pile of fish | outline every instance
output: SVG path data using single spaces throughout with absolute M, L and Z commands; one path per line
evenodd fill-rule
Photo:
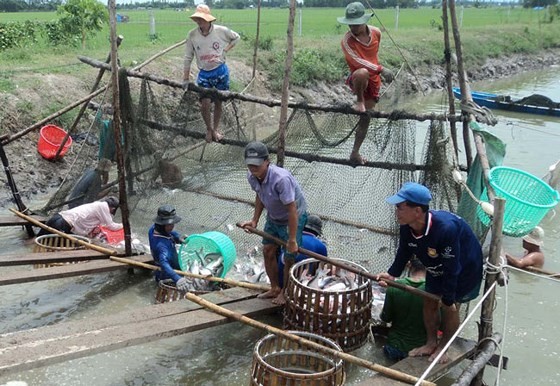
M 195 251 L 188 257 L 195 257 L 186 259 L 186 267 L 185 271 L 195 274 L 205 276 L 219 277 L 222 275 L 224 268 L 224 260 L 221 254 L 217 253 L 208 253 L 206 255 L 202 249 L 199 251 Z M 188 285 L 188 292 L 208 292 L 220 289 L 219 283 L 197 278 L 192 278 L 185 275 Z
M 300 276 L 298 279 L 301 284 L 310 288 L 318 289 L 330 292 L 337 292 L 355 289 L 359 286 L 356 274 L 339 268 L 332 267 L 324 267 L 316 270 L 315 274 L 310 274 L 307 268 L 302 271 Z

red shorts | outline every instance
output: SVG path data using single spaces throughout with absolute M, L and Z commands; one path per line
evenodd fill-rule
M 368 84 L 364 92 L 364 100 L 372 100 L 377 103 L 379 100 L 379 93 L 381 85 L 380 77 L 377 75 L 370 75 L 369 79 Z M 354 93 L 355 93 L 353 86 L 352 77 L 351 73 L 347 78 L 345 83 L 349 86 Z

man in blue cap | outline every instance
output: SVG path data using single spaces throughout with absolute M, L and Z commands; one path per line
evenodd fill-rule
M 429 189 L 418 183 L 406 182 L 397 194 L 387 198 L 387 202 L 396 206 L 396 214 L 400 227 L 400 239 L 396 257 L 388 272 L 379 274 L 378 279 L 388 279 L 392 280 L 401 275 L 408 261 L 415 255 L 427 269 L 426 282 L 426 291 L 442 297 L 439 302 L 424 298 L 424 319 L 427 335 L 427 341 L 425 345 L 409 351 L 409 356 L 418 356 L 429 355 L 432 362 L 459 327 L 458 305 L 477 298 L 481 285 L 483 259 L 481 246 L 469 225 L 460 217 L 450 212 L 438 210 L 429 210 L 429 204 L 432 198 Z M 437 332 L 440 325 L 440 302 L 443 310 L 443 335 L 441 341 L 437 342 Z M 439 362 L 445 364 L 449 359 L 444 353 Z

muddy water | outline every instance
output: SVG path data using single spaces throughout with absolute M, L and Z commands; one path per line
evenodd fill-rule
M 0 384 L 13 380 L 23 380 L 32 385 L 167 385 L 176 384 L 199 385 L 247 385 L 254 343 L 263 335 L 260 331 L 238 324 L 231 324 L 205 331 L 91 356 L 0 378 Z M 142 274 L 113 273 L 109 274 L 0 287 L 0 333 L 32 328 L 69 320 L 78 320 L 97 315 L 111 314 L 152 304 L 153 280 Z M 499 289 L 494 328 L 506 335 L 502 350 L 510 359 L 509 369 L 501 374 L 500 383 L 504 385 L 556 385 L 560 376 L 559 356 L 560 338 L 556 318 L 560 304 L 557 295 L 560 283 L 545 280 L 514 272 L 511 276 L 509 287 Z M 505 165 L 521 168 L 538 176 L 543 176 L 549 165 L 560 159 L 560 118 L 496 112 L 501 122 L 492 130 L 508 144 Z M 549 71 L 528 74 L 505 80 L 472 85 L 473 90 L 490 91 L 520 97 L 533 93 L 543 94 L 560 101 L 560 71 L 556 68 Z M 560 216 L 545 219 L 542 224 L 546 233 L 544 250 L 547 257 L 545 269 L 560 273 L 559 247 Z M 4 254 L 32 247 L 24 243 L 24 231 L 13 228 L 0 230 L 0 247 Z M 409 102 L 421 109 L 439 111 L 440 93 Z M 386 363 L 372 344 L 368 344 L 356 354 L 382 364 Z M 352 385 L 370 375 L 368 371 L 350 367 L 347 385 Z M 505 249 L 513 253 L 522 253 L 519 239 L 506 238 L 504 242 Z M 487 380 L 493 384 L 495 377 L 495 369 L 486 370 Z M 466 334 L 475 337 L 474 328 L 470 326 Z M 264 322 L 277 323 L 279 319 L 269 318 Z M 21 268 L 2 269 L 3 272 Z

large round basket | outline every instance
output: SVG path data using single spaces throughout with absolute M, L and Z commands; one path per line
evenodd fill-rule
M 186 242 L 182 244 L 179 250 L 179 263 L 181 270 L 188 271 L 188 268 L 193 259 L 199 259 L 201 264 L 205 266 L 204 257 L 209 254 L 220 254 L 223 258 L 223 264 L 224 268 L 220 276 L 223 279 L 234 263 L 236 258 L 236 250 L 233 241 L 226 235 L 220 232 L 215 231 L 211 231 L 200 234 L 195 234 L 191 235 L 187 238 Z
M 294 385 L 334 386 L 343 385 L 345 381 L 345 374 L 342 360 L 322 353 L 314 349 L 273 334 L 269 334 L 256 343 L 254 350 L 250 384 L 254 386 L 285 385 Z M 340 347 L 332 340 L 310 333 L 299 331 L 287 331 L 290 333 L 338 351 L 342 351 Z
M 551 208 L 555 207 L 558 203 L 560 199 L 560 194 L 543 181 L 535 176 L 520 170 L 508 167 L 495 167 L 490 170 L 489 177 L 489 183 L 494 189 L 497 196 L 506 199 L 503 227 L 503 233 L 509 236 L 518 237 L 524 236 L 537 226 Z M 479 205 L 477 209 L 477 214 L 482 223 L 488 226 L 490 223 L 490 219 L 487 214 L 483 212 Z M 481 201 L 488 201 L 487 193 L 485 188 L 481 196 Z
M 49 234 L 36 237 L 34 241 L 35 243 L 33 250 L 34 253 L 53 252 L 70 251 L 74 250 L 85 249 L 85 247 L 74 241 L 55 234 Z M 44 268 L 77 263 L 79 262 L 70 262 L 62 263 L 58 262 L 54 263 L 34 264 L 34 268 Z M 77 235 L 72 235 L 72 238 L 89 243 L 91 240 L 85 237 Z
M 356 288 L 339 291 L 327 291 L 310 287 L 301 283 L 299 279 L 304 271 L 311 272 L 316 272 L 320 269 L 331 269 L 335 268 L 332 264 L 319 261 L 315 259 L 307 259 L 296 264 L 292 267 L 286 289 L 286 304 L 284 312 L 284 328 L 307 331 L 324 336 L 333 340 L 345 351 L 351 351 L 360 347 L 367 342 L 370 322 L 373 297 L 371 282 L 367 277 L 356 275 Z M 352 262 L 339 259 L 332 259 L 354 267 L 362 271 L 367 272 L 363 267 Z
M 158 285 L 155 298 L 156 303 L 166 303 L 178 300 L 185 299 L 188 292 L 178 290 L 173 280 L 171 279 L 166 279 L 158 282 Z M 210 291 L 188 291 L 198 295 L 207 293 Z

